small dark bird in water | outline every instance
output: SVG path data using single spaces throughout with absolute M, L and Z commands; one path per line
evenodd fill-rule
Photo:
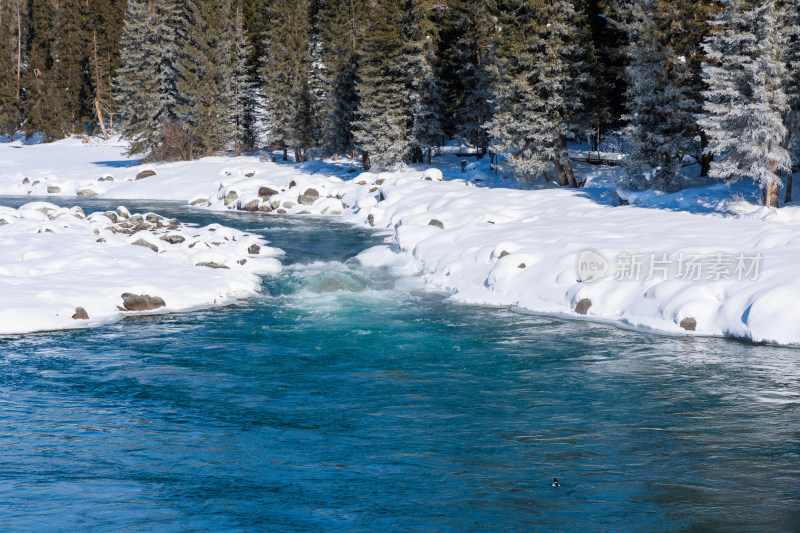
M 552 485 L 552 487 L 559 487 L 561 486 L 556 478 L 554 478 Z

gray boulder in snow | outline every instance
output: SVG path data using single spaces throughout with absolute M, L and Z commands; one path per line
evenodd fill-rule
M 226 195 L 224 199 L 224 203 L 227 207 L 238 199 L 238 193 L 234 191 L 229 191 Z
M 592 305 L 592 301 L 587 298 L 582 298 L 577 304 L 575 310 L 576 313 L 582 315 L 586 315 L 589 309 Z
M 263 198 L 268 198 L 278 193 L 279 192 L 267 186 L 263 186 L 259 188 L 258 192 L 258 196 L 262 197 Z
M 301 195 L 298 198 L 299 203 L 303 205 L 311 205 L 317 201 L 321 197 L 318 191 L 312 188 L 309 188 Z
M 147 169 L 142 171 L 138 173 L 135 179 L 138 180 L 144 179 L 152 176 L 157 175 L 157 173 L 151 169 Z
M 428 225 L 437 227 L 441 229 L 444 229 L 444 226 L 442 222 L 436 219 L 431 219 L 428 224 Z
M 145 311 L 157 309 L 166 305 L 164 300 L 160 297 L 147 295 L 138 295 L 130 293 L 123 293 L 122 295 L 124 310 L 133 311 Z

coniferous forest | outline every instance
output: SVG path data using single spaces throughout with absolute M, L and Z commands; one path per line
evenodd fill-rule
M 457 138 L 483 153 L 501 154 L 501 165 L 521 179 L 532 179 L 554 165 L 560 185 L 577 187 L 567 152 L 568 142 L 579 141 L 587 151 L 600 151 L 603 137 L 614 131 L 622 138 L 629 187 L 669 190 L 677 184 L 683 165 L 697 162 L 703 175 L 732 180 L 750 177 L 763 187 L 768 205 L 778 204 L 778 189 L 800 160 L 800 4 L 794 0 L 297 0 L 157 0 L 0 0 L 0 134 L 43 133 L 47 141 L 75 133 L 107 136 L 121 132 L 131 141 L 131 151 L 153 160 L 189 159 L 223 152 L 241 154 L 268 146 L 300 161 L 315 157 L 362 157 L 365 167 L 382 168 L 429 160 L 446 141 Z

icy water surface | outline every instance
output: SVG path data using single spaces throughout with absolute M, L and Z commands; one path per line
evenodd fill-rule
M 718 339 L 664 337 L 587 322 L 452 305 L 438 296 L 402 291 L 385 271 L 365 269 L 347 258 L 381 240 L 359 229 L 316 219 L 204 213 L 176 206 L 125 202 L 133 211 L 151 210 L 204 224 L 214 221 L 259 233 L 287 252 L 285 273 L 264 280 L 263 296 L 239 306 L 189 314 L 136 319 L 90 331 L 0 337 L 0 531 L 636 531 L 800 531 L 800 350 L 750 345 Z M 23 200 L 0 199 L 0 204 L 19 205 Z M 94 202 L 104 209 L 119 203 Z M 562 487 L 549 486 L 556 476 Z

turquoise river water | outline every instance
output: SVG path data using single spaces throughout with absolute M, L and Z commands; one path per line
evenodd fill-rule
M 328 220 L 203 212 L 172 204 L 124 202 L 132 211 L 151 211 L 202 224 L 216 222 L 258 233 L 286 252 L 284 273 L 263 279 L 263 295 L 237 306 L 191 313 L 134 319 L 92 330 L 0 337 L 0 531 L 642 531 L 800 531 L 800 350 L 719 339 L 668 337 L 571 319 L 455 305 L 440 295 L 400 289 L 387 271 L 363 268 L 350 257 L 383 240 L 366 231 Z M 82 204 L 86 210 L 104 209 L 124 203 L 62 199 L 64 205 Z M 0 204 L 18 206 L 30 199 L 4 198 Z

